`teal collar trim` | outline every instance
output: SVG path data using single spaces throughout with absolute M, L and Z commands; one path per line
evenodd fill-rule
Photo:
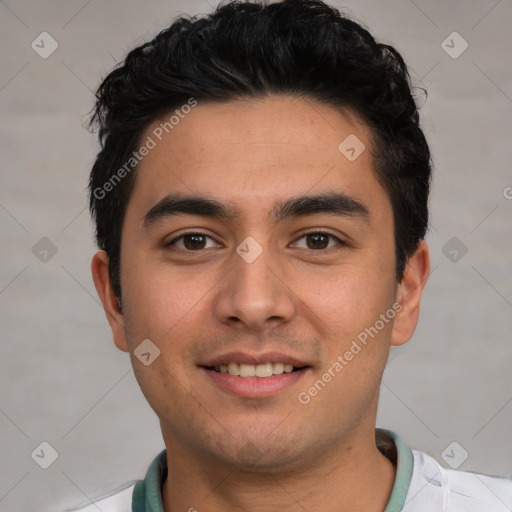
M 132 501 L 132 512 L 163 512 L 163 507 L 161 489 L 162 483 L 165 479 L 167 475 L 167 467 L 166 450 L 163 450 L 152 462 L 148 469 L 144 480 L 137 482 L 134 489 Z M 397 469 L 396 476 L 389 501 L 384 512 L 398 512 L 402 511 L 406 498 L 412 476 L 413 466 L 413 456 L 411 451 L 403 442 L 398 435 L 391 431 L 377 428 L 377 432 L 385 436 L 394 442 L 397 454 Z
M 382 429 L 376 430 L 389 438 L 391 438 L 395 445 L 397 453 L 397 467 L 395 480 L 389 500 L 384 512 L 401 512 L 405 502 L 412 477 L 413 469 L 413 455 L 411 449 L 407 447 L 398 435 L 391 431 Z
M 163 450 L 152 462 L 148 469 L 144 480 L 137 482 L 133 491 L 132 508 L 132 512 L 163 512 L 163 507 L 161 490 L 161 486 L 167 475 L 167 467 L 166 450 Z

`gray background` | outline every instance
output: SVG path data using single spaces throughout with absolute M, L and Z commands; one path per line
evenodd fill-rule
M 0 0 L 0 177 L 0 309 L 1 331 L 0 376 L 0 511 L 56 511 L 143 476 L 150 461 L 163 447 L 158 422 L 139 390 L 126 355 L 115 348 L 88 269 L 94 248 L 85 192 L 88 175 L 97 147 L 95 138 L 82 127 L 100 79 L 133 46 L 151 38 L 181 12 L 210 12 L 207 0 L 190 1 Z M 334 3 L 368 25 L 378 39 L 396 46 L 410 66 L 414 84 L 426 87 L 430 95 L 421 114 L 437 167 L 431 203 L 432 224 L 429 236 L 433 272 L 424 294 L 421 320 L 413 341 L 393 352 L 384 378 L 378 424 L 398 431 L 407 443 L 442 460 L 441 453 L 454 440 L 470 455 L 460 468 L 512 475 L 512 374 L 510 370 L 512 350 L 512 202 L 511 175 L 512 53 L 512 3 L 508 0 L 436 1 L 416 0 L 354 0 Z M 42 31 L 48 31 L 60 46 L 48 59 L 42 59 L 30 46 Z M 50 442 L 60 457 L 45 471 L 30 456 L 42 441 Z M 441 43 L 456 30 L 470 45 L 457 59 L 447 54 Z M 44 263 L 31 250 L 42 237 L 48 237 L 58 252 Z M 452 245 L 445 246 L 453 236 L 469 251 L 455 263 Z M 465 453 L 456 445 L 450 458 L 460 461 Z M 459 41 L 447 39 L 454 52 L 461 48 Z

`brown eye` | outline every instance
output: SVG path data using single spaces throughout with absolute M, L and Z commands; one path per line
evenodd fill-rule
M 325 232 L 314 232 L 310 233 L 307 233 L 301 236 L 293 245 L 302 249 L 307 249 L 321 251 L 319 250 L 329 249 L 335 246 L 341 246 L 345 245 L 344 242 L 337 237 L 329 233 Z
M 309 249 L 325 249 L 329 244 L 329 235 L 321 233 L 310 234 L 306 235 L 307 245 Z
M 206 237 L 198 234 L 188 235 L 183 236 L 183 243 L 185 247 L 189 250 L 195 250 L 204 248 L 206 244 Z
M 189 251 L 199 251 L 203 249 L 207 249 L 221 246 L 214 241 L 211 237 L 201 233 L 188 233 L 180 236 L 176 238 L 169 242 L 168 246 L 177 248 L 182 250 Z

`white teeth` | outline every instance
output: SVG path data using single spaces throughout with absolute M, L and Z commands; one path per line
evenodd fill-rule
M 260 364 L 256 366 L 256 368 L 255 372 L 257 377 L 268 377 L 273 375 L 273 366 L 270 362 L 265 364 Z
M 282 363 L 274 363 L 273 366 L 273 373 L 276 374 L 282 374 L 284 370 L 284 364 Z
M 244 364 L 240 364 L 240 376 L 243 377 L 254 377 L 256 374 L 256 368 L 254 365 Z
M 228 372 L 230 375 L 234 375 L 236 376 L 240 375 L 240 369 L 238 364 L 236 363 L 230 363 L 227 368 L 228 368 Z
M 283 373 L 291 373 L 293 370 L 293 365 L 289 364 L 267 362 L 263 364 L 254 365 L 232 362 L 227 365 L 220 365 L 215 367 L 215 370 L 223 374 L 229 374 L 234 376 L 247 377 L 256 377 L 263 378 L 270 377 L 274 375 L 279 375 Z

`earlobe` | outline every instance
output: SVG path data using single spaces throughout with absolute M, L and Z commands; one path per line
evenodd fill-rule
M 425 241 L 422 239 L 415 252 L 408 260 L 406 266 L 401 282 L 398 284 L 397 295 L 397 302 L 401 304 L 402 308 L 396 315 L 393 327 L 391 345 L 398 346 L 406 343 L 412 336 L 416 328 L 418 321 L 420 308 L 421 296 L 430 272 L 430 261 L 428 247 Z
M 106 316 L 111 328 L 115 345 L 121 350 L 128 351 L 126 340 L 124 325 L 124 315 L 117 298 L 112 287 L 109 275 L 109 263 L 106 251 L 98 251 L 93 257 L 91 264 L 92 277 L 98 294 L 101 300 Z

